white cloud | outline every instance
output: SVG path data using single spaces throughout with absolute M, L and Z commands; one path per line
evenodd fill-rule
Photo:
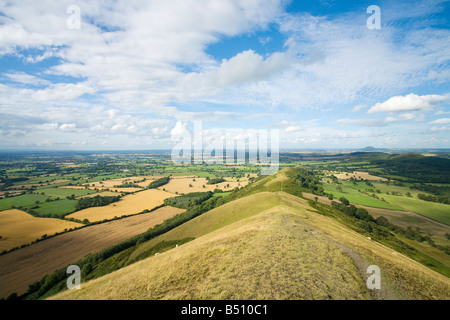
M 292 133 L 297 132 L 305 130 L 304 129 L 298 125 L 294 126 L 288 126 L 285 130 L 286 133 Z
M 381 119 L 354 119 L 346 118 L 344 119 L 340 119 L 336 121 L 339 123 L 345 125 L 352 125 L 370 127 L 380 127 L 385 126 L 394 119 L 385 119 L 387 120 Z
M 450 123 L 450 118 L 443 118 L 435 120 L 429 123 L 433 124 L 446 124 Z
M 251 50 L 247 50 L 238 54 L 231 59 L 223 61 L 217 71 L 217 80 L 220 85 L 230 85 L 243 82 L 263 80 L 286 67 L 287 67 L 289 58 L 285 54 L 279 53 L 274 53 L 268 58 L 264 60 L 263 57 Z
M 385 112 L 393 112 L 416 111 L 427 111 L 431 110 L 436 106 L 443 104 L 450 101 L 450 95 L 424 95 L 420 96 L 412 93 L 405 96 L 395 96 L 390 98 L 382 103 L 377 103 L 368 110 L 368 113 Z
M 93 94 L 96 91 L 91 87 L 82 83 L 72 84 L 74 83 L 61 83 L 52 85 L 44 89 L 33 92 L 31 96 L 34 100 L 39 101 L 61 101 L 72 100 L 87 93 Z
M 182 139 L 183 137 L 190 136 L 190 133 L 187 128 L 187 123 L 180 122 L 178 121 L 175 126 L 170 132 L 172 139 Z
M 357 112 L 361 110 L 362 109 L 368 107 L 365 105 L 359 105 L 355 106 L 352 110 L 352 112 Z
M 39 125 L 38 124 L 37 129 L 46 131 L 47 130 L 53 130 L 59 128 L 59 124 L 55 122 L 53 123 L 45 123 L 41 125 Z
M 76 128 L 76 124 L 74 123 L 65 123 L 59 126 L 59 128 L 60 130 L 65 131 L 70 131 L 75 129 Z
M 339 111 L 344 118 L 351 112 L 374 110 L 368 105 L 384 97 L 391 97 L 418 87 L 425 82 L 435 84 L 447 81 L 450 56 L 449 30 L 432 28 L 405 28 L 403 24 L 395 24 L 396 16 L 420 16 L 422 23 L 428 23 L 421 10 L 390 11 L 388 24 L 376 33 L 365 28 L 365 11 L 323 17 L 304 14 L 282 13 L 285 0 L 215 0 L 200 2 L 190 0 L 156 1 L 136 0 L 107 2 L 77 1 L 82 13 L 82 29 L 70 31 L 66 26 L 66 7 L 74 3 L 70 0 L 53 1 L 43 0 L 37 6 L 34 0 L 0 1 L 0 55 L 11 54 L 27 65 L 48 60 L 50 67 L 37 73 L 12 71 L 2 74 L 11 84 L 0 84 L 0 108 L 2 113 L 21 113 L 36 116 L 22 125 L 17 119 L 1 127 L 4 132 L 22 133 L 31 141 L 44 140 L 51 130 L 59 131 L 50 141 L 86 141 L 90 144 L 131 143 L 151 144 L 156 139 L 169 141 L 171 127 L 180 135 L 187 130 L 185 123 L 194 119 L 213 121 L 241 121 L 246 127 L 257 123 L 267 127 L 279 126 L 286 135 L 312 143 L 329 143 L 327 139 L 352 138 L 351 133 L 342 134 L 332 129 Z M 424 117 L 416 111 L 428 111 L 443 103 L 427 96 L 417 96 L 423 101 L 415 104 L 410 101 L 400 108 L 401 113 L 376 119 L 340 119 L 338 124 L 363 126 L 359 132 L 370 131 L 367 127 L 398 127 L 391 124 L 407 121 L 420 122 Z M 233 36 L 251 36 L 259 49 L 270 40 L 270 45 L 263 47 L 263 53 L 248 45 L 220 60 L 208 54 L 210 45 L 223 41 L 233 43 Z M 315 114 L 326 126 L 318 128 L 322 133 L 334 132 L 326 137 L 307 136 L 302 125 L 308 125 L 308 111 L 296 114 L 285 112 L 301 108 L 323 111 Z M 75 76 L 74 83 L 53 83 L 39 78 L 43 73 L 48 80 Z M 279 53 L 274 51 L 277 30 L 286 40 Z M 33 129 L 43 133 L 38 138 L 26 134 Z M 269 31 L 269 26 L 274 35 L 271 39 L 259 31 Z M 387 106 L 388 100 L 380 104 L 391 111 L 399 107 Z M 222 106 L 232 111 L 215 111 Z M 435 8 L 427 8 L 427 14 L 435 12 Z M 383 19 L 388 18 L 387 11 L 383 9 Z M 38 90 L 29 86 L 46 86 Z
M 27 85 L 35 85 L 33 86 L 42 85 L 50 85 L 50 82 L 46 80 L 42 79 L 39 78 L 33 75 L 28 74 L 24 72 L 12 72 L 8 73 L 3 73 L 3 76 L 14 82 Z

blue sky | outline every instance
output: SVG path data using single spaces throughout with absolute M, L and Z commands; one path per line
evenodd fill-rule
M 82 150 L 153 149 L 170 148 L 174 143 L 172 138 L 192 128 L 194 121 L 201 121 L 205 140 L 225 131 L 236 138 L 251 130 L 280 130 L 280 148 L 361 148 L 367 146 L 394 148 L 450 148 L 450 1 L 339 1 L 335 0 L 299 1 L 269 0 L 235 1 L 230 0 L 114 1 L 23 1 L 0 2 L 0 149 L 78 149 Z M 365 11 L 371 4 L 380 7 L 380 29 L 369 29 L 366 23 L 372 14 Z M 72 4 L 80 9 L 80 28 L 69 28 L 73 12 L 66 9 Z

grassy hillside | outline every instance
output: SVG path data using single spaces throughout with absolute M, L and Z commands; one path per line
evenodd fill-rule
M 312 186 L 315 178 L 291 168 L 265 178 L 229 196 L 237 199 L 205 213 L 161 235 L 126 250 L 102 262 L 106 264 L 120 263 L 126 267 L 82 284 L 82 289 L 62 292 L 51 298 L 58 299 L 388 299 L 450 299 L 450 279 L 432 270 L 391 247 L 395 247 L 421 259 L 425 257 L 388 232 L 376 233 L 374 238 L 369 239 L 357 220 L 333 209 L 323 207 L 298 197 L 302 190 Z M 365 284 L 367 278 L 366 267 L 373 264 L 381 268 L 382 290 L 369 291 Z M 436 261 L 436 267 L 446 269 Z M 374 240 L 379 238 L 382 244 Z

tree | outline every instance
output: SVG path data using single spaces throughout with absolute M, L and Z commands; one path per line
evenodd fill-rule
M 345 205 L 347 206 L 351 203 L 344 197 L 340 197 L 339 200 L 341 202 Z
M 390 224 L 388 219 L 382 216 L 381 216 L 379 217 L 374 221 L 377 223 L 377 224 L 385 227 L 388 227 Z
M 316 195 L 314 198 L 315 202 L 319 201 L 318 200 L 318 197 Z

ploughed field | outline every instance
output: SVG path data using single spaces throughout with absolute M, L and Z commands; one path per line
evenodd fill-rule
M 82 226 L 82 224 L 65 220 L 50 218 L 41 218 L 35 217 L 23 211 L 16 209 L 11 209 L 0 212 L 0 233 L 1 237 L 0 242 L 0 252 L 24 245 L 32 242 L 37 239 L 41 239 L 44 235 L 50 236 L 56 233 L 60 233 L 70 229 L 74 229 Z
M 154 211 L 100 224 L 87 227 L 60 235 L 4 255 L 0 256 L 0 297 L 5 297 L 14 292 L 18 294 L 24 293 L 27 289 L 29 284 L 40 280 L 46 275 L 77 261 L 89 253 L 93 253 L 124 240 L 144 232 L 150 228 L 186 210 L 165 206 Z

